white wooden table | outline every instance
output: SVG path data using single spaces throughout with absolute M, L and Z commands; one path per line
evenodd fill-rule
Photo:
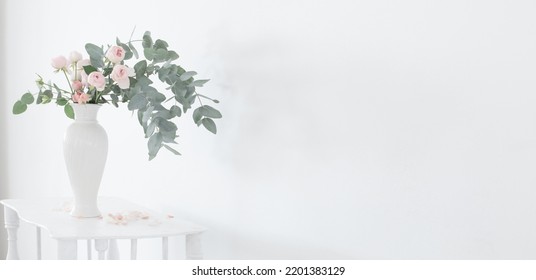
M 162 259 L 168 259 L 168 237 L 184 235 L 186 240 L 186 259 L 202 259 L 201 240 L 201 233 L 206 229 L 190 222 L 156 212 L 118 198 L 99 197 L 98 204 L 102 214 L 102 218 L 76 218 L 69 215 L 73 200 L 64 198 L 28 199 L 9 199 L 0 201 L 4 205 L 5 213 L 5 224 L 8 234 L 8 248 L 7 259 L 19 259 L 17 247 L 17 231 L 21 220 L 36 226 L 37 244 L 37 259 L 41 259 L 41 233 L 43 229 L 58 243 L 58 259 L 77 259 L 77 248 L 78 240 L 87 240 L 88 259 L 93 259 L 91 254 L 93 243 L 99 259 L 119 259 L 117 244 L 117 239 L 129 239 L 131 243 L 131 259 L 136 259 L 137 251 L 137 240 L 143 238 L 162 238 Z

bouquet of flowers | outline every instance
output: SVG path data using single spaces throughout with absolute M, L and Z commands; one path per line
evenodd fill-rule
M 176 143 L 177 127 L 173 120 L 180 117 L 198 102 L 199 106 L 194 109 L 192 114 L 194 122 L 199 126 L 203 125 L 209 131 L 216 134 L 217 130 L 214 120 L 223 117 L 216 108 L 203 104 L 202 99 L 215 103 L 220 102 L 199 93 L 196 90 L 210 80 L 195 79 L 196 72 L 186 70 L 173 62 L 180 57 L 175 51 L 169 49 L 166 41 L 158 39 L 154 42 L 148 30 L 140 40 L 132 40 L 132 35 L 128 42 L 123 43 L 117 38 L 115 45 L 110 45 L 105 48 L 89 43 L 84 46 L 90 58 L 86 60 L 80 52 L 72 51 L 68 58 L 61 56 L 53 58 L 51 64 L 56 73 L 63 73 L 68 83 L 69 89 L 62 88 L 55 83 L 45 82 L 40 75 L 37 82 L 38 92 L 27 92 L 13 105 L 13 114 L 20 114 L 26 111 L 28 105 L 54 103 L 62 107 L 67 117 L 74 119 L 74 111 L 71 104 L 111 104 L 116 107 L 121 103 L 127 103 L 128 110 L 137 112 L 138 119 L 148 140 L 149 160 L 153 159 L 163 146 L 174 154 L 181 155 L 168 144 Z M 134 42 L 141 42 L 144 60 L 139 58 L 138 50 L 133 46 Z M 159 81 L 165 85 L 165 92 L 159 92 L 152 84 Z M 133 58 L 140 59 L 134 65 L 126 62 Z

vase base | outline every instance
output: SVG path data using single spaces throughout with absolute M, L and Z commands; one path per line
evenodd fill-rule
M 86 219 L 102 218 L 102 215 L 98 214 L 100 215 L 94 216 L 82 216 L 71 214 L 69 215 L 73 217 L 73 218 Z
M 71 216 L 77 218 L 97 218 L 102 217 L 102 216 L 99 210 L 95 208 L 96 209 L 86 209 L 84 210 L 78 209 L 75 207 L 70 213 Z

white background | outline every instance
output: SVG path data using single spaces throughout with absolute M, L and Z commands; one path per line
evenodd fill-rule
M 86 41 L 99 44 L 114 43 L 116 35 L 126 41 L 135 25 L 137 38 L 150 29 L 154 38 L 164 38 L 180 55 L 181 66 L 211 80 L 201 92 L 221 100 L 219 106 L 224 116 L 216 136 L 194 126 L 189 115 L 179 120 L 181 158 L 163 152 L 153 161 L 147 162 L 146 143 L 136 119 L 124 108 L 105 107 L 99 117 L 109 135 L 110 151 L 100 194 L 123 197 L 163 212 L 185 217 L 209 227 L 204 246 L 207 259 L 515 259 L 536 258 L 536 109 L 536 3 L 532 1 L 115 1 L 41 1 L 9 0 L 2 4 L 3 36 L 0 83 L 1 143 L 0 196 L 16 198 L 71 195 L 62 156 L 62 136 L 69 121 L 55 105 L 30 107 L 24 115 L 12 116 L 12 104 L 27 90 L 34 90 L 35 72 L 62 83 L 62 77 L 51 72 L 50 57 L 82 49 Z M 33 229 L 21 227 L 21 257 L 35 259 Z M 158 258 L 160 248 L 155 240 L 140 244 L 140 258 Z M 55 258 L 53 241 L 45 239 L 45 258 Z M 181 239 L 172 239 L 171 245 L 182 249 Z M 120 244 L 125 257 L 126 244 Z

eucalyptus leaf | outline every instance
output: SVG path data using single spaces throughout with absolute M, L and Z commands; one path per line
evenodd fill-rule
M 174 51 L 168 51 L 168 61 L 173 61 L 179 58 L 179 55 Z
M 143 36 L 143 39 L 142 44 L 143 48 L 152 48 L 153 44 L 152 38 L 151 37 L 151 33 L 148 31 L 146 31 Z
M 16 101 L 14 105 L 12 110 L 13 114 L 20 114 L 26 111 L 27 109 L 27 104 L 20 100 L 18 101 Z
M 132 111 L 138 109 L 144 108 L 147 104 L 148 102 L 146 98 L 143 94 L 139 93 L 139 94 L 134 95 L 130 101 L 128 103 L 128 109 Z
M 199 125 L 197 126 L 201 125 L 201 121 L 203 117 L 203 114 L 201 112 L 202 107 L 198 107 L 200 108 L 197 108 L 193 111 L 192 116 L 195 124 Z
M 118 103 L 119 99 L 117 95 L 115 94 L 110 94 L 111 100 L 112 98 L 112 103 L 116 108 L 118 107 Z
M 144 55 L 146 59 L 152 61 L 154 58 L 156 54 L 156 51 L 154 49 L 150 48 L 145 48 L 144 51 Z
M 171 105 L 170 112 L 171 114 L 177 117 L 180 117 L 181 115 L 181 111 L 180 107 L 179 107 L 175 105 L 173 105 L 172 107 Z
M 162 146 L 162 135 L 159 133 L 154 133 L 149 139 L 148 144 L 149 156 L 149 160 L 151 160 L 155 157 Z
M 187 87 L 183 84 L 178 82 L 174 84 L 174 85 L 171 89 L 175 96 L 185 97 L 185 96 L 187 92 Z
M 65 98 L 61 97 L 60 99 L 59 97 L 56 101 L 56 104 L 60 106 L 65 106 L 68 102 L 69 101 Z
M 21 98 L 21 101 L 26 104 L 28 105 L 33 103 L 35 99 L 33 95 L 29 92 L 25 93 Z
M 90 57 L 91 65 L 97 68 L 101 68 L 105 66 L 103 61 L 104 55 L 102 48 L 90 43 L 89 43 L 85 45 L 85 48 Z
M 160 119 L 158 125 L 159 129 L 165 131 L 173 131 L 173 132 L 177 131 L 177 126 L 172 122 L 168 120 L 162 119 Z
M 217 129 L 215 124 L 213 120 L 209 118 L 203 118 L 202 121 L 203 126 L 209 131 L 215 134 L 217 133 Z
M 157 126 L 157 122 L 153 121 L 152 122 L 151 121 L 147 127 L 145 134 L 145 137 L 148 138 L 152 136 Z
M 160 39 L 157 39 L 154 43 L 154 48 L 159 49 L 163 49 L 167 50 L 168 46 L 169 46 L 167 42 Z
M 139 79 L 140 77 L 145 75 L 146 70 L 147 66 L 147 62 L 146 60 L 142 60 L 140 61 L 134 65 L 135 75 L 136 73 L 136 78 Z
M 193 71 L 189 71 L 187 72 L 186 72 L 181 75 L 180 74 L 180 79 L 181 81 L 185 81 L 198 74 L 196 73 L 198 72 Z
M 208 105 L 205 105 L 197 109 L 200 109 L 202 115 L 206 117 L 213 118 L 221 118 L 222 116 L 220 112 L 214 108 Z
M 145 111 L 143 114 L 142 121 L 142 123 L 147 123 L 148 119 L 149 120 L 154 109 L 154 106 L 149 106 Z
M 177 144 L 175 140 L 176 136 L 176 131 L 171 131 L 159 130 L 159 132 L 162 136 L 163 142 L 166 143 L 172 143 Z
M 130 42 L 128 42 L 128 45 L 133 53 L 134 56 L 137 60 L 139 57 L 139 55 L 136 49 L 132 43 Z
M 206 83 L 211 80 L 207 79 L 205 80 L 196 80 L 191 83 L 191 85 L 195 86 L 196 87 L 201 87 Z
M 154 52 L 154 60 L 158 62 L 162 62 L 167 60 L 168 58 L 168 51 L 164 49 L 156 49 Z
M 64 112 L 67 117 L 71 119 L 74 119 L 74 111 L 71 105 L 70 104 L 66 104 L 64 107 Z

